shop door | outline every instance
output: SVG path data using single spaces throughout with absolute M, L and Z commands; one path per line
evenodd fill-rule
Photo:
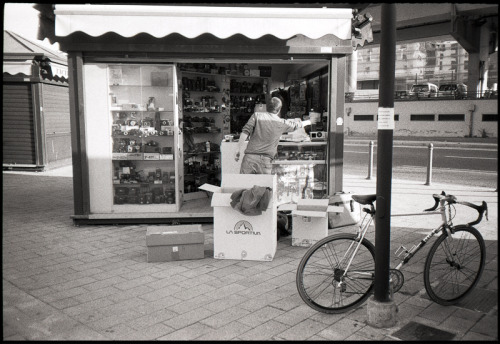
M 36 166 L 35 125 L 34 120 L 33 101 L 31 84 L 27 83 L 5 83 L 3 87 L 3 163 L 5 165 L 31 165 Z

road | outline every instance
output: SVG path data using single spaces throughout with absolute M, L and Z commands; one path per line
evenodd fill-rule
M 480 146 L 440 145 L 436 143 L 433 149 L 432 171 L 431 182 L 448 183 L 456 183 L 471 186 L 477 186 L 497 188 L 498 147 L 493 145 Z M 429 151 L 428 144 L 415 145 L 396 143 L 393 148 L 393 177 L 403 179 L 427 181 L 427 167 L 429 159 Z M 344 146 L 344 173 L 348 174 L 368 176 L 369 154 L 369 145 L 365 143 L 352 143 L 346 142 Z M 377 148 L 375 144 L 374 149 L 372 178 L 376 178 L 377 164 Z

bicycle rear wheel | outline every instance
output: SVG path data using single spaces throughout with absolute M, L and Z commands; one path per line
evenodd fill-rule
M 296 276 L 296 283 L 299 294 L 306 304 L 315 310 L 326 313 L 342 313 L 364 302 L 370 294 L 373 288 L 375 265 L 375 256 L 374 245 L 366 239 L 362 241 L 356 254 L 353 253 L 357 246 L 356 235 L 344 233 L 326 237 L 310 247 L 300 262 Z M 352 258 L 352 262 L 346 272 L 346 268 Z
M 457 226 L 453 228 L 450 240 L 445 240 L 449 237 L 444 233 L 438 238 L 429 251 L 425 264 L 424 271 L 424 282 L 425 288 L 430 298 L 437 303 L 443 305 L 451 305 L 456 303 L 463 298 L 475 287 L 479 280 L 483 271 L 485 262 L 485 245 L 484 240 L 479 232 L 476 228 L 467 226 Z

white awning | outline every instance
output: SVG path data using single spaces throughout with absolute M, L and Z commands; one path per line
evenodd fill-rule
M 352 9 L 312 8 L 278 8 L 244 7 L 172 6 L 123 5 L 56 5 L 55 11 L 56 19 L 55 32 L 57 36 L 67 36 L 75 32 L 81 31 L 91 36 L 100 36 L 108 32 L 113 32 L 125 37 L 131 37 L 141 33 L 147 33 L 158 38 L 174 33 L 180 34 L 188 38 L 193 38 L 205 33 L 209 33 L 221 39 L 227 38 L 239 33 L 251 39 L 256 39 L 268 34 L 281 39 L 287 39 L 297 35 L 303 35 L 312 39 L 317 39 L 326 35 L 331 34 L 340 39 L 351 39 L 351 31 Z
M 22 61 L 4 61 L 3 66 L 3 73 L 7 73 L 13 76 L 19 74 L 23 74 L 26 76 L 31 76 L 32 74 L 32 65 L 33 61 L 31 58 L 30 60 Z

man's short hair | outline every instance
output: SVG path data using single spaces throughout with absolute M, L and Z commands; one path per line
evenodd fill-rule
M 268 113 L 269 112 L 276 114 L 280 112 L 282 106 L 282 102 L 279 98 L 275 97 L 272 97 L 269 104 L 267 106 Z

